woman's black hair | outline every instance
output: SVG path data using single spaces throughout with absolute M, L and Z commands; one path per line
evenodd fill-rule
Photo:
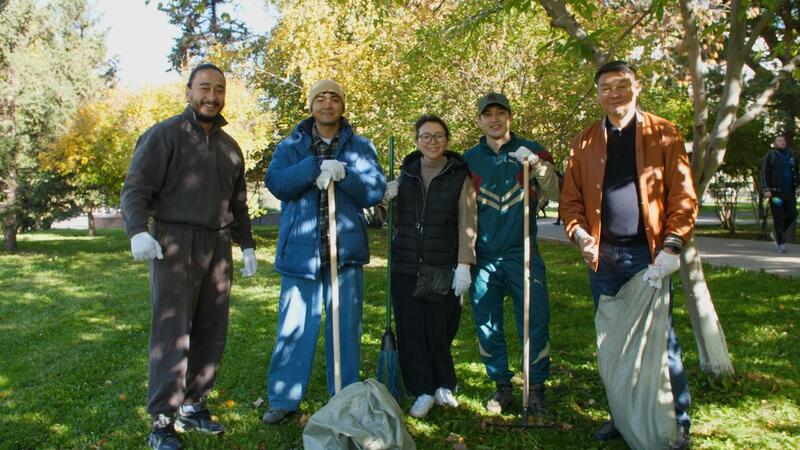
M 448 140 L 450 139 L 450 134 L 449 129 L 447 125 L 444 120 L 437 116 L 432 114 L 426 114 L 419 117 L 416 121 L 414 125 L 415 129 L 415 136 L 418 136 L 419 130 L 424 124 L 430 122 L 434 122 L 440 124 L 444 128 L 445 134 Z

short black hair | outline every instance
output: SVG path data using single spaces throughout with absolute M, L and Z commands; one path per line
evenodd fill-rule
M 211 63 L 204 63 L 195 67 L 191 72 L 188 79 L 187 87 L 191 88 L 192 83 L 197 73 L 203 70 L 213 70 L 217 72 L 225 78 L 225 75 L 221 69 L 215 65 Z
M 449 129 L 444 120 L 437 116 L 432 114 L 426 114 L 419 117 L 416 121 L 414 125 L 415 129 L 415 136 L 418 136 L 419 130 L 423 125 L 429 122 L 434 122 L 440 124 L 444 128 L 445 134 L 448 140 L 450 139 L 450 133 Z
M 597 70 L 594 76 L 594 83 L 597 84 L 599 79 L 603 74 L 611 72 L 627 72 L 632 73 L 636 78 L 637 72 L 635 66 L 630 64 L 625 61 L 615 60 L 604 64 Z

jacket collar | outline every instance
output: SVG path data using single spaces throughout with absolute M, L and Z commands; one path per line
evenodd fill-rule
M 191 107 L 187 105 L 182 115 L 188 121 L 195 127 L 203 130 L 201 123 L 197 120 L 195 111 Z M 220 114 L 218 114 L 214 121 L 210 130 L 208 134 L 210 135 L 223 127 L 228 124 L 225 118 Z
M 343 116 L 341 119 L 339 134 L 339 141 L 340 147 L 346 143 L 354 133 L 348 121 Z M 312 135 L 312 130 L 315 120 L 313 116 L 311 116 L 299 122 L 294 131 L 303 135 L 307 135 L 310 139 Z
M 401 171 L 406 172 L 410 175 L 419 176 L 421 169 L 421 162 L 423 155 L 421 151 L 417 150 L 407 155 L 403 160 L 401 167 Z M 450 150 L 445 150 L 444 154 L 447 159 L 443 170 L 446 170 L 447 168 L 461 165 L 467 165 L 461 154 Z
M 637 107 L 635 115 L 635 119 L 638 125 L 641 125 L 644 121 L 644 113 Z M 609 127 L 613 127 L 613 123 L 612 125 L 609 120 L 607 115 L 606 115 L 603 120 L 602 124 L 604 129 L 606 129 Z
M 511 139 L 500 147 L 498 154 L 503 153 L 509 152 L 513 149 L 515 150 L 518 146 L 518 140 L 514 132 L 510 132 Z M 487 151 L 494 155 L 494 150 L 488 145 L 487 140 L 484 134 L 480 139 L 480 145 Z

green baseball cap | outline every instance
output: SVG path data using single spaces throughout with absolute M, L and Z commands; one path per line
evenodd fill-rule
M 511 112 L 510 104 L 508 98 L 504 94 L 500 93 L 493 92 L 489 92 L 478 100 L 478 115 L 482 114 L 487 107 L 494 104 L 498 105 L 502 107 Z

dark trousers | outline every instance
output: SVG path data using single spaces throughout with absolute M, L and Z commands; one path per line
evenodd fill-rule
M 794 193 L 781 193 L 774 195 L 782 200 L 782 205 L 779 206 L 770 201 L 770 206 L 773 218 L 774 230 L 776 244 L 780 245 L 785 243 L 785 234 L 792 224 L 797 218 L 797 212 L 796 199 Z
M 417 396 L 424 394 L 433 395 L 438 387 L 442 387 L 453 390 L 456 385 L 456 376 L 451 351 L 451 346 L 458 329 L 461 313 L 461 306 L 458 298 L 452 295 L 442 302 L 431 302 L 412 296 L 417 279 L 415 275 L 400 274 L 394 273 L 392 277 L 392 296 L 396 326 L 399 362 L 405 386 L 412 395 Z
M 599 251 L 599 265 L 597 273 L 589 270 L 590 284 L 596 310 L 601 295 L 613 296 L 617 294 L 624 284 L 651 263 L 651 255 L 647 245 L 632 247 L 619 247 L 601 243 Z M 672 312 L 672 289 L 671 280 L 665 280 L 670 282 L 670 301 L 668 343 L 668 362 L 671 385 L 675 403 L 676 420 L 680 423 L 689 424 L 690 420 L 688 412 L 691 401 L 687 379 L 681 356 L 681 350 L 677 336 L 674 330 Z
M 229 300 L 232 276 L 231 237 L 227 230 L 216 232 L 202 231 L 181 226 L 158 223 L 154 227 L 156 238 L 162 246 L 164 255 L 162 260 L 155 259 L 151 264 L 150 271 L 152 313 L 148 365 L 148 412 L 152 415 L 162 414 L 171 415 L 183 404 L 197 402 L 208 395 L 213 385 L 226 341 Z

